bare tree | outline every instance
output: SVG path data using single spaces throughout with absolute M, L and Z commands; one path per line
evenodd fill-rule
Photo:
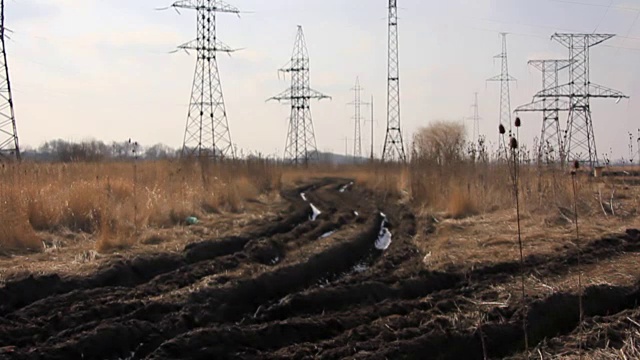
M 447 165 L 464 160 L 465 130 L 463 124 L 455 122 L 437 121 L 419 129 L 414 138 L 414 154 L 419 160 L 431 162 L 440 165 Z

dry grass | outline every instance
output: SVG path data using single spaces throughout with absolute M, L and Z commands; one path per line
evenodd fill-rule
M 477 206 L 475 200 L 471 195 L 469 191 L 466 191 L 461 188 L 455 188 L 451 193 L 448 198 L 448 202 L 447 211 L 449 216 L 456 219 L 460 219 L 475 215 L 478 213 Z
M 622 334 L 627 337 L 620 346 L 614 347 L 607 341 L 606 347 L 601 349 L 587 351 L 585 354 L 579 355 L 577 350 L 571 350 L 572 354 L 561 354 L 557 355 L 551 354 L 546 351 L 538 350 L 539 359 L 560 360 L 619 360 L 640 359 L 640 330 L 636 328 L 628 330 Z M 603 327 L 598 329 L 599 333 L 598 336 L 608 333 L 608 329 Z M 631 319 L 630 324 L 637 327 L 637 321 Z
M 459 218 L 475 215 L 489 214 L 514 208 L 514 195 L 507 163 L 480 163 L 462 162 L 446 166 L 436 165 L 428 162 L 415 161 L 407 165 L 373 163 L 373 164 L 334 166 L 326 165 L 307 168 L 283 168 L 282 180 L 283 186 L 292 186 L 319 177 L 336 177 L 355 180 L 357 184 L 392 199 L 407 199 L 413 207 L 423 213 L 441 216 Z M 522 212 L 526 214 L 544 214 L 550 217 L 561 216 L 562 209 L 572 209 L 572 189 L 570 172 L 555 168 L 544 168 L 540 169 L 533 165 L 523 165 L 520 170 L 519 184 Z M 587 173 L 578 174 L 579 209 L 583 215 L 589 216 L 603 211 L 594 197 L 600 188 L 604 201 L 608 202 L 612 186 L 604 180 L 591 178 Z M 627 195 L 617 187 L 615 199 L 619 200 Z M 633 195 L 630 199 L 638 203 L 640 197 Z
M 356 183 L 389 198 L 407 198 L 416 209 L 433 214 L 448 214 L 455 218 L 488 213 L 514 208 L 513 188 L 509 175 L 509 170 L 506 164 L 494 163 L 478 163 L 462 162 L 447 166 L 437 165 L 428 162 L 414 161 L 407 165 L 374 163 L 361 165 L 331 166 L 327 165 L 301 169 L 283 169 L 282 183 L 287 187 L 320 177 L 336 177 L 354 179 Z M 519 183 L 522 204 L 524 212 L 546 212 L 552 208 L 572 208 L 572 191 L 569 172 L 558 169 L 539 169 L 534 166 L 521 166 Z M 580 204 L 582 209 L 590 213 L 598 209 L 592 200 L 594 192 L 603 183 L 594 181 L 585 174 L 580 174 L 579 179 L 579 190 L 584 203 Z
M 625 343 L 621 349 L 609 348 L 596 351 L 583 357 L 586 360 L 599 360 L 640 359 L 640 331 L 636 330 L 634 331 L 629 331 Z
M 33 164 L 29 163 L 6 165 L 0 169 L 0 211 L 4 216 L 0 228 L 0 249 L 5 251 L 22 249 L 42 250 L 42 243 L 35 231 L 48 232 L 68 231 L 96 235 L 96 248 L 100 251 L 125 248 L 138 241 L 139 232 L 147 228 L 163 228 L 182 223 L 188 216 L 202 216 L 207 213 L 222 212 L 238 212 L 243 210 L 245 202 L 261 195 L 279 189 L 281 181 L 281 169 L 261 161 L 252 161 L 216 164 L 197 161 L 156 161 L 137 163 L 137 181 L 134 181 L 133 170 L 134 164 L 125 162 L 112 163 Z
M 90 234 L 101 251 L 120 248 L 139 242 L 140 234 L 146 229 L 170 228 L 183 223 L 188 216 L 204 217 L 210 214 L 243 212 L 248 201 L 318 177 L 339 177 L 353 179 L 360 185 L 383 195 L 383 200 L 407 202 L 422 214 L 459 219 L 513 211 L 513 190 L 509 182 L 509 171 L 505 163 L 474 163 L 467 161 L 444 165 L 417 160 L 408 165 L 378 163 L 342 166 L 319 165 L 308 168 L 295 168 L 256 160 L 217 164 L 195 161 L 173 161 L 141 162 L 137 164 L 137 182 L 133 175 L 134 164 L 125 162 L 112 163 L 32 164 L 8 165 L 0 169 L 0 211 L 7 215 L 0 228 L 5 235 L 0 241 L 0 249 L 41 248 L 35 231 L 48 233 L 64 231 Z M 568 174 L 557 169 L 540 170 L 533 166 L 522 166 L 520 181 L 523 213 L 525 217 L 533 217 L 549 226 L 563 226 L 571 216 L 571 188 Z M 585 175 L 579 177 L 581 217 L 604 213 L 602 207 L 593 197 L 599 192 L 609 201 L 612 185 L 600 180 L 593 180 Z M 639 203 L 639 196 L 625 194 L 618 186 L 613 200 Z
M 473 163 L 464 161 L 444 166 L 414 160 L 411 164 L 405 166 L 375 163 L 357 166 L 325 167 L 305 170 L 285 171 L 283 178 L 287 185 L 319 176 L 329 176 L 355 179 L 357 184 L 386 195 L 392 201 L 405 201 L 417 211 L 420 230 L 432 227 L 427 223 L 434 217 L 439 220 L 434 234 L 419 230 L 416 242 L 424 254 L 430 254 L 427 265 L 432 269 L 445 269 L 450 266 L 473 266 L 508 259 L 518 259 L 515 200 L 507 163 Z M 575 240 L 571 176 L 569 171 L 551 167 L 539 168 L 533 165 L 522 165 L 519 180 L 523 243 L 525 256 L 535 254 L 543 256 L 555 253 L 560 248 Z M 578 207 L 582 237 L 587 240 L 597 239 L 609 233 L 619 232 L 633 226 L 640 198 L 640 187 L 621 185 L 612 179 L 604 178 L 594 179 L 585 172 L 577 175 Z M 611 202 L 615 211 L 611 212 Z

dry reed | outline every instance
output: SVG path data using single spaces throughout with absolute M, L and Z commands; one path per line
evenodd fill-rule
M 151 227 L 169 227 L 183 222 L 187 216 L 201 216 L 206 213 L 225 211 L 241 211 L 245 201 L 253 199 L 262 194 L 279 189 L 281 181 L 281 171 L 278 167 L 259 160 L 216 164 L 198 161 L 171 161 L 139 162 L 135 164 L 124 162 L 53 164 L 24 163 L 5 166 L 0 170 L 0 211 L 4 217 L 0 229 L 0 249 L 41 249 L 42 245 L 34 230 L 53 232 L 64 229 L 96 235 L 98 249 L 102 251 L 126 247 L 137 242 L 137 231 Z
M 335 177 L 355 180 L 357 184 L 383 195 L 384 200 L 404 199 L 415 207 L 432 213 L 445 212 L 454 217 L 466 217 L 510 208 L 513 203 L 513 192 L 508 185 L 509 171 L 505 163 L 463 161 L 442 165 L 414 158 L 408 165 L 374 163 L 353 165 L 315 165 L 308 168 L 296 168 L 260 160 L 214 163 L 195 161 L 169 161 L 137 162 L 134 179 L 132 162 L 114 162 L 51 164 L 27 163 L 0 168 L 0 211 L 14 218 L 13 223 L 23 223 L 22 227 L 10 226 L 7 220 L 0 227 L 0 231 L 19 231 L 22 235 L 10 236 L 0 240 L 0 248 L 19 248 L 32 247 L 38 243 L 33 230 L 53 232 L 65 229 L 102 236 L 101 248 L 107 249 L 112 238 L 116 248 L 121 246 L 122 237 L 132 237 L 124 243 L 137 243 L 137 237 L 129 234 L 137 226 L 141 233 L 147 228 L 164 228 L 182 224 L 188 216 L 200 217 L 214 213 L 243 211 L 246 201 L 314 178 Z M 524 212 L 548 212 L 552 208 L 571 208 L 571 187 L 561 180 L 561 170 L 549 170 L 542 172 L 534 166 L 523 165 L 519 172 L 521 195 L 520 203 Z M 134 182 L 136 195 L 134 200 Z

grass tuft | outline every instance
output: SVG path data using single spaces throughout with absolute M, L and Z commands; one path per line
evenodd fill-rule
M 478 214 L 478 210 L 477 205 L 475 201 L 470 194 L 461 188 L 456 186 L 449 195 L 448 198 L 447 212 L 449 216 L 455 219 L 461 219 L 476 215 Z

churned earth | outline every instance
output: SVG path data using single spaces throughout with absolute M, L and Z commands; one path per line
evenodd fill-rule
M 516 259 L 506 258 L 467 267 L 430 268 L 415 240 L 419 234 L 427 242 L 435 224 L 417 218 L 409 207 L 376 194 L 345 179 L 323 178 L 281 194 L 289 204 L 279 217 L 258 219 L 235 235 L 189 244 L 181 251 L 109 261 L 92 274 L 31 276 L 9 281 L 0 288 L 0 359 L 290 359 L 313 358 L 340 359 L 439 359 L 534 358 L 556 354 L 578 354 L 580 342 L 587 352 L 623 345 L 627 332 L 640 329 L 640 275 L 629 269 L 621 282 L 591 285 L 587 280 L 582 299 L 586 330 L 579 331 L 578 290 L 565 284 L 578 270 L 587 274 L 624 268 L 634 269 L 640 250 L 640 232 L 632 230 L 616 235 L 585 241 L 580 248 L 565 245 L 543 255 L 527 256 L 523 269 Z M 522 270 L 528 285 L 524 307 L 520 290 Z M 522 326 L 527 328 L 526 344 Z

